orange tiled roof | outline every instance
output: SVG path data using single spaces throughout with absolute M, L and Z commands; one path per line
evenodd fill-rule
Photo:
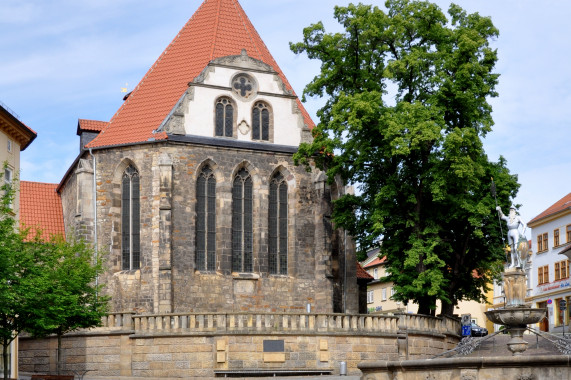
M 153 133 L 161 124 L 186 90 L 190 82 L 214 59 L 230 55 L 239 55 L 242 49 L 246 49 L 248 55 L 269 65 L 277 72 L 288 90 L 294 91 L 237 0 L 205 0 L 199 8 L 157 60 L 115 114 L 107 126 L 87 147 L 99 147 L 142 142 L 152 139 L 161 140 L 168 138 L 165 132 Z M 297 102 L 308 128 L 313 128 L 314 124 L 298 97 Z
M 31 228 L 33 233 L 36 228 L 42 230 L 42 238 L 49 239 L 51 235 L 60 234 L 65 236 L 62 205 L 60 195 L 56 192 L 57 184 L 24 181 L 20 181 L 20 223 L 22 227 Z
M 528 224 L 534 223 L 542 219 L 560 212 L 567 209 L 571 209 L 571 193 L 569 193 L 544 211 L 532 219 Z
M 357 262 L 357 272 L 356 270 L 357 279 L 362 279 L 373 280 L 374 278 L 369 273 L 365 271 L 361 265 Z
M 87 131 L 99 132 L 102 130 L 107 126 L 108 122 L 94 120 L 82 119 L 78 119 L 78 133 L 80 130 Z
M 365 268 L 369 268 L 372 267 L 385 263 L 386 259 L 386 256 L 384 256 L 381 258 L 378 257 L 366 265 L 365 264 Z

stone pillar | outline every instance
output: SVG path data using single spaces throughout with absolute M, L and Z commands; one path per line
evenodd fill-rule
M 171 264 L 172 250 L 171 229 L 172 225 L 172 176 L 173 166 L 172 161 L 167 154 L 162 154 L 159 160 L 160 193 L 159 210 L 159 308 L 159 313 L 169 313 L 173 312 L 172 297 L 172 266 Z
M 170 313 L 173 311 L 172 294 L 172 274 L 171 259 L 172 255 L 171 242 L 172 198 L 172 161 L 167 153 L 163 153 L 158 156 L 153 156 L 152 201 L 151 235 L 152 257 L 153 301 L 153 313 Z
M 75 226 L 75 231 L 79 236 L 87 241 L 94 242 L 94 233 L 93 180 L 94 171 L 90 159 L 80 159 L 78 163 L 77 168 L 74 173 L 76 177 L 76 195 Z

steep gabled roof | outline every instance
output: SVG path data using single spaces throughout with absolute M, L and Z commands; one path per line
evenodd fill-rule
M 63 216 L 63 211 L 61 199 L 59 195 L 56 191 L 57 184 L 24 181 L 20 181 L 20 223 L 23 228 L 32 228 L 31 235 L 35 233 L 34 229 L 38 229 L 42 231 L 42 238 L 49 239 L 51 235 L 55 235 L 60 234 L 65 237 L 65 232 Z
M 571 210 L 571 192 L 558 201 L 528 222 L 528 225 L 531 225 L 540 221 L 540 220 L 556 214 L 561 212 L 565 210 Z
M 237 0 L 205 0 L 199 8 L 157 60 L 113 117 L 107 126 L 87 147 L 100 147 L 145 142 L 150 139 L 161 140 L 168 138 L 165 132 L 155 132 L 176 104 L 191 82 L 213 59 L 231 55 L 240 55 L 242 49 L 246 49 L 248 55 L 269 65 L 277 72 L 288 90 L 294 91 Z M 312 129 L 314 124 L 299 99 L 296 99 L 307 126 Z

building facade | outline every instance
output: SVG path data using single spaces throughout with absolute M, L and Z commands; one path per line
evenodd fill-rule
M 367 312 L 371 314 L 393 314 L 404 313 L 413 314 L 418 311 L 418 305 L 411 302 L 405 304 L 395 300 L 391 297 L 396 293 L 392 282 L 387 277 L 389 274 L 386 269 L 386 257 L 379 257 L 379 248 L 368 252 L 368 258 L 361 263 L 364 269 L 373 279 L 368 285 L 367 290 Z M 474 301 L 460 301 L 453 311 L 459 316 L 463 314 L 470 314 L 472 322 L 487 328 L 491 331 L 493 328 L 493 323 L 489 322 L 484 314 L 488 307 L 487 303 L 481 303 Z M 490 289 L 486 295 L 486 299 L 491 303 L 492 299 L 493 289 Z M 436 314 L 439 313 L 440 306 L 438 300 Z
M 570 325 L 569 306 L 571 299 L 571 282 L 569 276 L 569 257 L 565 255 L 571 245 L 571 193 L 569 193 L 530 221 L 528 225 L 532 230 L 532 249 L 534 253 L 531 269 L 529 273 L 529 279 L 531 283 L 531 293 L 529 299 L 532 307 L 548 308 L 548 317 L 537 325 L 540 330 L 558 333 L 569 332 Z
M 19 189 L 20 152 L 26 149 L 29 145 L 36 137 L 36 133 L 24 124 L 15 113 L 2 103 L 0 101 L 0 160 L 4 165 L 2 169 L 2 180 L 6 183 L 13 183 Z M 9 348 L 10 362 L 10 377 L 17 378 L 18 374 L 18 341 L 16 338 L 11 344 Z M 20 212 L 20 192 L 16 190 L 12 208 L 14 212 L 14 217 L 19 220 Z M 0 359 L 0 373 L 3 373 L 3 361 Z

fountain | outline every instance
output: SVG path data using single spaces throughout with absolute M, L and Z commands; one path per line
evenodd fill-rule
M 526 307 L 524 300 L 526 293 L 526 275 L 523 269 L 524 265 L 527 260 L 529 251 L 529 244 L 527 240 L 523 235 L 519 233 L 519 225 L 524 223 L 515 214 L 515 208 L 511 207 L 509 218 L 504 215 L 499 207 L 497 209 L 501 219 L 506 220 L 508 227 L 508 242 L 510 243 L 507 249 L 511 254 L 511 264 L 507 270 L 503 273 L 504 291 L 506 303 L 504 308 L 489 311 L 485 312 L 488 319 L 493 323 L 505 326 L 506 330 L 510 333 L 511 339 L 507 344 L 509 349 L 514 356 L 520 356 L 527 348 L 528 343 L 523 338 L 523 334 L 528 327 L 528 325 L 537 323 L 545 317 L 547 309 L 533 308 Z

